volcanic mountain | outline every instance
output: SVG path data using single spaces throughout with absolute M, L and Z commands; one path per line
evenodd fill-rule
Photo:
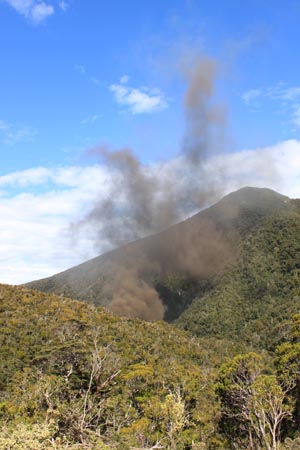
M 95 258 L 51 277 L 28 283 L 28 287 L 45 292 L 58 294 L 109 308 L 114 305 L 116 292 L 122 292 L 118 296 L 141 297 L 147 289 L 159 297 L 163 310 L 163 318 L 168 321 L 172 321 L 179 317 L 190 305 L 195 297 L 201 298 L 215 287 L 218 279 L 228 265 L 232 265 L 238 257 L 239 243 L 246 240 L 249 233 L 259 227 L 268 219 L 292 209 L 294 202 L 287 197 L 268 189 L 246 187 L 227 195 L 217 203 L 190 218 L 159 233 L 131 243 Z M 139 307 L 135 308 L 135 298 L 130 306 L 130 314 L 124 314 L 148 319 L 146 313 L 140 313 Z M 122 315 L 123 311 L 117 307 L 112 310 Z M 151 300 L 147 309 L 151 310 Z M 150 315 L 150 320 L 157 318 Z

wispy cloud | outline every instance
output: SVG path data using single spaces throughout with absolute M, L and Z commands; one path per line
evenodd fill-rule
M 123 75 L 120 79 L 120 83 L 123 84 L 125 84 L 129 82 L 129 76 L 127 75 Z
M 97 77 L 92 76 L 91 78 L 90 76 L 90 81 L 93 83 L 98 86 L 102 83 L 101 82 Z
M 100 118 L 101 118 L 101 115 L 97 114 L 96 114 L 89 116 L 83 119 L 80 123 L 83 125 L 87 124 L 91 124 L 95 122 Z
M 300 105 L 297 105 L 294 110 L 293 118 L 293 122 L 295 126 L 300 128 Z
M 86 72 L 86 68 L 85 65 L 81 64 L 76 64 L 75 66 L 75 70 L 80 73 L 83 74 L 87 73 Z
M 159 89 L 155 88 L 155 89 L 147 87 L 136 88 L 132 87 L 127 84 L 129 77 L 125 75 L 121 77 L 119 84 L 111 84 L 109 88 L 113 94 L 116 102 L 120 105 L 126 107 L 127 112 L 134 114 L 140 114 L 157 112 L 167 108 L 168 106 L 168 102 L 164 94 Z
M 280 82 L 275 85 L 257 89 L 252 89 L 243 93 L 241 97 L 244 103 L 249 107 L 257 109 L 263 106 L 265 101 L 279 102 L 281 111 L 290 117 L 290 121 L 294 128 L 300 128 L 300 86 L 291 86 L 284 82 Z
M 8 130 L 11 126 L 10 124 L 0 119 L 0 131 L 4 131 Z
M 27 126 L 19 127 L 10 124 L 3 120 L 0 120 L 0 142 L 5 145 L 13 145 L 22 142 L 32 142 L 37 134 L 37 131 L 31 127 Z
M 3 0 L 7 3 L 18 13 L 22 15 L 32 23 L 36 25 L 42 23 L 45 19 L 54 14 L 55 11 L 52 5 L 43 1 L 37 0 Z
M 20 142 L 32 142 L 37 133 L 36 131 L 29 127 L 23 127 L 16 130 L 12 130 L 6 133 L 5 138 L 4 136 L 3 143 L 6 145 L 13 145 Z
M 62 11 L 66 12 L 68 10 L 70 6 L 70 2 L 68 1 L 60 1 L 59 3 L 59 7 Z
M 106 88 L 106 84 L 100 80 L 97 76 L 91 75 L 85 65 L 86 64 L 75 64 L 74 67 L 75 71 L 82 75 L 84 77 L 89 81 L 93 83 L 93 84 L 97 86 L 101 86 Z
M 289 86 L 285 83 L 282 83 L 282 82 L 272 87 L 267 88 L 266 94 L 271 98 L 280 100 L 293 102 L 298 101 L 300 100 L 300 86 Z
M 250 89 L 252 90 L 247 91 L 242 94 L 242 99 L 244 102 L 244 103 L 248 105 L 252 104 L 254 100 L 258 99 L 261 95 L 261 91 L 258 89 Z

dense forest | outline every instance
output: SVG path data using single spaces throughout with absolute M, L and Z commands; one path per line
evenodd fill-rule
M 239 193 L 238 197 L 239 213 L 232 216 L 215 209 L 203 213 L 212 215 L 232 246 L 232 256 L 216 271 L 200 277 L 181 271 L 164 272 L 153 278 L 153 283 L 166 308 L 165 320 L 147 322 L 137 318 L 120 317 L 97 305 L 56 295 L 22 287 L 0 286 L 0 365 L 0 449 L 59 449 L 124 449 L 213 450 L 222 449 L 283 450 L 300 449 L 300 202 L 275 194 L 265 194 L 259 208 L 251 196 Z
M 118 448 L 150 448 L 155 445 L 165 448 L 186 448 L 212 440 L 217 430 L 218 407 L 215 399 L 214 382 L 220 354 L 224 357 L 224 342 L 200 340 L 163 322 L 149 323 L 137 320 L 122 319 L 87 304 L 39 293 L 22 288 L 1 286 L 1 401 L 0 405 L 2 428 L 0 439 L 0 448 L 15 449 L 74 448 Z M 227 343 L 226 352 L 235 353 L 234 345 Z

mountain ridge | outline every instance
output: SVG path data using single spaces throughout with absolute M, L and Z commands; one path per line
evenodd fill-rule
M 199 282 L 201 291 L 232 259 L 235 252 L 235 243 L 246 233 L 266 218 L 280 210 L 288 208 L 291 200 L 287 197 L 265 188 L 256 188 L 246 187 L 227 195 L 214 205 L 179 223 L 159 233 L 125 245 L 51 277 L 27 283 L 26 287 L 90 302 L 96 305 L 109 306 L 113 300 L 114 292 L 122 281 L 120 274 L 131 271 L 139 283 L 141 279 L 159 292 L 160 298 L 165 290 L 164 280 L 172 279 L 171 284 L 179 277 L 179 284 L 188 279 L 193 285 L 191 290 L 172 300 L 162 298 L 162 302 L 165 309 L 164 319 L 175 320 L 191 302 L 196 289 L 195 285 Z M 183 303 L 178 308 L 176 302 Z

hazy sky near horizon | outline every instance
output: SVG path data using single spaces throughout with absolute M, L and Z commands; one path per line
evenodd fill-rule
M 299 37 L 300 3 L 296 1 L 263 0 L 227 1 L 176 0 L 128 1 L 113 0 L 109 2 L 74 0 L 0 0 L 0 149 L 1 155 L 0 178 L 0 282 L 17 283 L 50 275 L 96 255 L 98 251 L 89 236 L 69 237 L 69 225 L 87 213 L 96 197 L 106 192 L 112 180 L 109 171 L 83 155 L 86 150 L 105 143 L 114 149 L 130 146 L 144 165 L 155 165 L 177 158 L 184 131 L 182 100 L 185 86 L 176 69 L 178 56 L 186 48 L 218 60 L 217 96 L 227 109 L 227 138 L 224 151 L 229 176 L 223 193 L 246 184 L 271 187 L 285 194 L 300 197 L 300 78 Z M 277 169 L 270 175 L 270 160 Z

